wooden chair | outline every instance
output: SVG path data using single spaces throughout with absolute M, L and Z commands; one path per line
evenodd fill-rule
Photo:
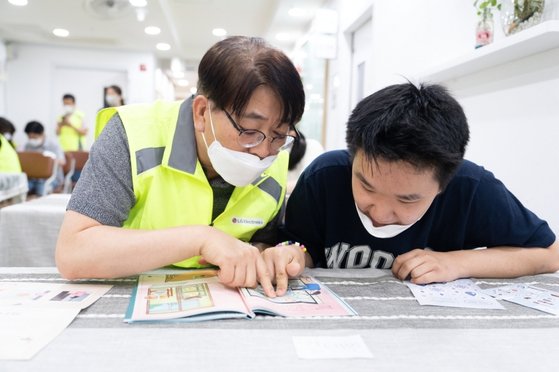
M 40 152 L 26 151 L 18 152 L 18 155 L 22 170 L 27 175 L 28 179 L 45 179 L 45 189 L 47 194 L 52 191 L 52 185 L 55 180 L 56 174 L 56 159 L 48 155 L 45 155 Z
M 65 153 L 66 161 L 66 165 L 64 171 L 65 176 L 64 187 L 64 193 L 71 193 L 74 187 L 77 180 L 75 180 L 75 175 L 81 172 L 87 161 L 88 160 L 89 152 L 85 151 L 69 151 Z
M 72 189 L 72 176 L 74 175 L 75 171 L 75 167 L 76 161 L 71 155 L 69 152 L 65 152 L 65 158 L 66 162 L 64 166 L 63 167 L 62 166 L 64 177 L 63 193 L 71 193 Z

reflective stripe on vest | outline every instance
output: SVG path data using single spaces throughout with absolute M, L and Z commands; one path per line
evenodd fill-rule
M 288 153 L 283 151 L 269 169 L 250 185 L 235 188 L 223 212 L 212 221 L 213 193 L 197 157 L 194 127 L 192 120 L 192 98 L 182 102 L 157 102 L 149 104 L 123 106 L 99 113 L 108 121 L 117 111 L 123 123 L 129 143 L 132 180 L 136 201 L 123 227 L 142 229 L 157 229 L 188 225 L 211 225 L 243 241 L 249 241 L 255 232 L 265 226 L 274 218 L 281 208 L 285 194 L 287 175 Z M 185 267 L 202 267 L 197 264 L 199 257 L 194 257 L 176 264 Z

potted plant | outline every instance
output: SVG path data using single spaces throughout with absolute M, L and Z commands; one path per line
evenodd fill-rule
M 476 28 L 476 43 L 475 47 L 478 48 L 489 44 L 493 42 L 494 26 L 493 13 L 493 9 L 501 10 L 501 3 L 497 0 L 474 0 L 474 6 L 477 10 L 477 14 L 479 18 Z
M 503 7 L 501 11 L 501 20 L 505 35 L 509 35 L 520 31 L 539 23 L 541 21 L 545 3 L 545 0 L 503 0 Z

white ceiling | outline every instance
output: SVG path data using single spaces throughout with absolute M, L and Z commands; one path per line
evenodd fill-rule
M 245 35 L 265 37 L 270 42 L 287 51 L 291 50 L 296 39 L 306 32 L 316 9 L 323 4 L 325 0 L 147 0 L 146 8 L 136 8 L 130 5 L 128 0 L 28 0 L 28 5 L 21 7 L 10 4 L 8 0 L 0 0 L 0 38 L 8 43 L 12 41 L 45 44 L 151 52 L 159 59 L 168 59 L 178 57 L 188 65 L 195 65 L 207 49 L 220 38 L 212 35 L 212 30 L 218 27 L 226 29 L 229 35 Z M 308 9 L 306 15 L 298 17 L 288 16 L 288 10 L 294 7 Z M 71 34 L 65 38 L 58 38 L 51 33 L 54 28 L 66 28 Z M 144 33 L 145 26 L 157 26 L 162 29 L 159 35 L 151 36 Z M 280 32 L 289 33 L 291 37 L 290 41 L 282 42 L 276 40 L 275 35 Z M 154 47 L 160 41 L 171 45 L 170 51 L 159 51 Z M 138 10 L 145 12 L 145 21 L 139 21 L 137 15 Z

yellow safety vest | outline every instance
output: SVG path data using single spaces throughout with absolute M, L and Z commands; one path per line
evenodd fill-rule
M 18 156 L 16 151 L 5 137 L 0 133 L 0 141 L 1 145 L 0 150 L 0 173 L 21 173 L 22 171 Z
M 69 151 L 75 151 L 84 150 L 86 145 L 85 136 L 80 135 L 73 129 L 67 126 L 63 126 L 60 128 L 59 141 L 61 147 L 64 152 Z M 69 121 L 72 126 L 76 128 L 83 128 L 83 120 L 85 115 L 82 111 L 75 110 L 69 117 Z M 58 122 L 62 121 L 63 117 L 59 115 Z
M 224 211 L 212 221 L 213 192 L 197 156 L 195 135 L 192 114 L 192 98 L 182 102 L 164 102 L 160 101 L 150 104 L 129 105 L 104 109 L 99 112 L 96 128 L 102 128 L 114 114 L 118 113 L 123 123 L 127 136 L 129 145 L 133 187 L 136 201 L 123 227 L 137 229 L 158 229 L 186 225 L 211 225 L 243 241 L 249 241 L 257 230 L 261 229 L 275 217 L 281 208 L 285 196 L 287 177 L 288 155 L 287 151 L 282 151 L 274 163 L 256 180 L 251 185 L 235 188 Z M 183 267 L 204 267 L 198 264 L 198 256 L 174 264 Z

